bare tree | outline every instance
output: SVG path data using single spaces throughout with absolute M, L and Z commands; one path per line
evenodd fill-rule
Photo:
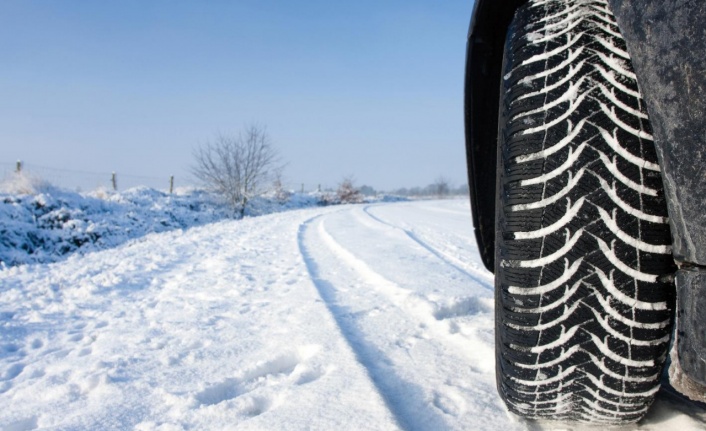
M 353 177 L 349 176 L 349 177 L 344 178 L 342 182 L 340 183 L 336 193 L 338 200 L 342 203 L 359 203 L 363 201 L 363 197 L 358 188 L 355 187 Z
M 450 191 L 450 187 L 449 182 L 445 177 L 441 176 L 436 179 L 432 185 L 432 189 L 434 194 L 439 198 L 444 197 L 448 195 Z
M 224 135 L 218 135 L 213 143 L 208 143 L 194 151 L 195 164 L 192 168 L 192 173 L 210 189 L 223 196 L 232 208 L 243 216 L 249 199 L 263 193 L 282 169 L 277 151 L 272 145 L 265 128 L 257 125 L 249 125 L 238 136 Z

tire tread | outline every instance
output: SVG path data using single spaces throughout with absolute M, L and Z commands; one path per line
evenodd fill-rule
M 609 424 L 639 421 L 654 399 L 667 350 L 673 310 L 673 286 L 658 281 L 660 275 L 674 271 L 663 188 L 647 114 L 623 39 L 605 0 L 531 0 L 518 10 L 509 33 L 505 60 L 504 97 L 501 103 L 497 218 L 496 297 L 499 391 L 511 411 L 527 418 L 568 420 Z

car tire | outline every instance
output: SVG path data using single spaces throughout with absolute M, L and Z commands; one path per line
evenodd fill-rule
M 496 219 L 496 350 L 498 391 L 511 412 L 526 418 L 619 424 L 638 421 L 646 412 L 657 393 L 669 342 L 673 314 L 674 286 L 665 275 L 675 272 L 661 176 L 647 114 L 624 42 L 606 0 L 530 0 L 516 12 L 506 39 L 500 106 Z

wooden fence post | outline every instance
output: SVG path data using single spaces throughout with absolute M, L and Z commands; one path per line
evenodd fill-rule
M 22 169 L 22 162 L 21 160 L 17 160 L 16 165 L 16 173 L 20 173 Z
M 171 194 L 173 193 L 174 183 L 174 175 L 170 176 L 170 183 L 169 194 Z
M 116 191 L 117 191 L 117 181 L 116 174 L 114 171 L 112 174 L 112 182 L 113 190 Z

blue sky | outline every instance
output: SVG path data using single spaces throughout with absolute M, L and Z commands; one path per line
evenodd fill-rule
M 175 174 L 177 180 L 188 177 L 194 148 L 213 139 L 217 133 L 235 133 L 249 123 L 264 124 L 287 165 L 284 178 L 291 184 L 335 186 L 344 176 L 353 175 L 359 183 L 382 189 L 426 185 L 442 174 L 458 185 L 466 182 L 462 114 L 465 41 L 473 0 L 303 1 L 246 0 L 230 1 L 33 1 L 11 0 L 0 3 L 0 162 L 10 163 L 20 159 L 32 164 L 71 170 L 166 177 Z

